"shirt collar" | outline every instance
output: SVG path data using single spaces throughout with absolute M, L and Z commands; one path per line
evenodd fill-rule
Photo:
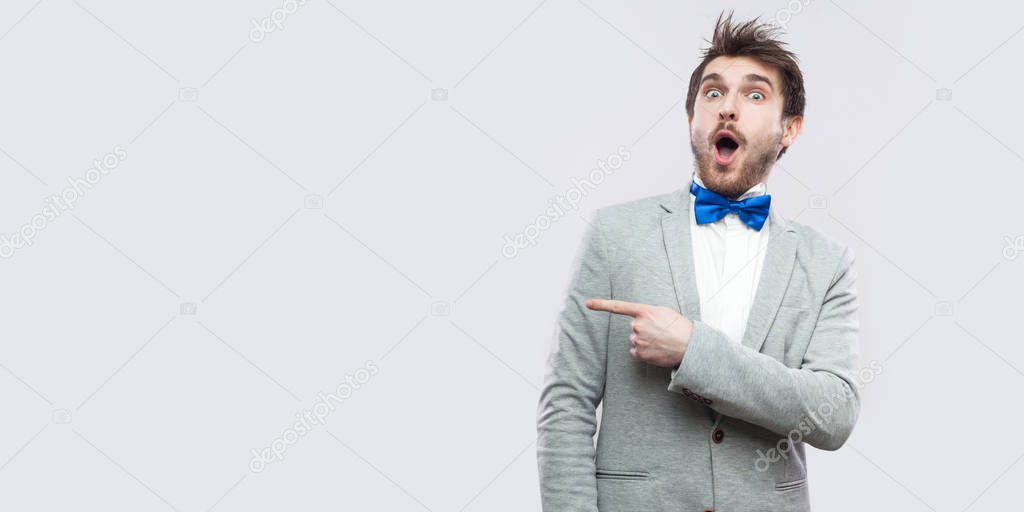
M 751 197 L 767 194 L 767 186 L 766 182 L 759 182 L 749 189 L 736 200 L 742 200 Z M 695 170 L 692 175 L 692 178 L 700 187 L 707 188 L 699 177 L 697 172 Z

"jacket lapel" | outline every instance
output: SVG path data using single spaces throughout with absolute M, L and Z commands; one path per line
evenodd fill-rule
M 662 216 L 662 227 L 664 244 L 670 266 L 679 312 L 691 320 L 699 320 L 701 316 L 699 297 L 696 280 L 691 237 L 689 211 L 691 195 L 688 188 L 678 190 L 669 197 L 672 199 L 660 205 L 668 212 Z
M 779 216 L 774 206 L 769 209 L 769 238 L 761 273 L 749 315 L 742 343 L 755 351 L 760 351 L 772 323 L 779 309 L 793 270 L 798 239 L 794 226 Z M 678 190 L 660 205 L 667 212 L 662 217 L 663 240 L 672 275 L 673 282 L 680 313 L 694 321 L 701 319 L 700 299 L 697 287 L 690 229 L 690 209 L 693 205 L 688 183 L 685 188 Z

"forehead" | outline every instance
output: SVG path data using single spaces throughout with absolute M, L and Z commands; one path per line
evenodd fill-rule
M 703 77 L 713 73 L 721 75 L 726 83 L 740 82 L 747 74 L 756 74 L 764 76 L 770 79 L 773 86 L 778 88 L 780 81 L 778 70 L 773 66 L 767 65 L 753 58 L 744 56 L 722 56 L 714 59 L 707 64 L 703 72 Z

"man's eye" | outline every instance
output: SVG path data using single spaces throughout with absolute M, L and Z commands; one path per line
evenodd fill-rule
M 708 98 L 712 98 L 710 99 L 716 98 L 721 95 L 720 91 L 712 89 L 712 90 L 707 91 L 705 95 Z
M 764 99 L 764 95 L 759 92 L 755 91 L 749 94 L 752 99 L 759 100 L 759 101 Z

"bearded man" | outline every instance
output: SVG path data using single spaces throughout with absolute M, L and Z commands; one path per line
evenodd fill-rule
M 695 170 L 686 186 L 673 192 L 598 209 L 582 243 L 550 356 L 538 408 L 538 461 L 543 510 L 551 512 L 593 511 L 810 511 L 805 445 L 836 451 L 847 441 L 859 416 L 860 398 L 857 384 L 859 321 L 853 250 L 807 225 L 781 218 L 767 191 L 767 181 L 776 162 L 801 133 L 805 100 L 803 78 L 794 54 L 775 38 L 775 28 L 755 20 L 734 24 L 731 15 L 719 18 L 712 38 L 690 80 L 686 106 Z M 596 412 L 601 404 L 600 432 Z

